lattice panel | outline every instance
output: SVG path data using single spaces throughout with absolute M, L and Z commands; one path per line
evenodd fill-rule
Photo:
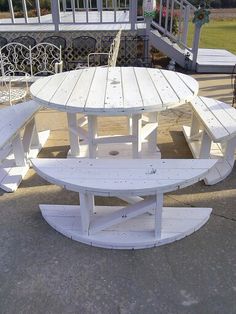
M 58 36 L 62 37 L 66 39 L 66 49 L 64 49 L 62 53 L 62 57 L 65 62 L 65 69 L 72 69 L 79 61 L 82 64 L 87 64 L 87 58 L 86 49 L 82 50 L 78 49 L 72 49 L 72 42 L 74 38 L 81 36 L 89 36 L 95 38 L 97 42 L 96 45 L 96 52 L 108 52 L 111 43 L 115 36 L 118 31 L 72 31 L 70 32 L 25 32 L 20 33 L 20 36 L 30 36 L 35 39 L 37 43 L 43 42 L 43 39 L 52 36 Z M 145 64 L 145 49 L 147 49 L 148 41 L 144 36 L 137 36 L 137 32 L 127 31 L 123 31 L 122 33 L 117 65 L 141 65 Z M 7 32 L 5 33 L 1 33 L 1 36 L 6 38 L 9 42 L 14 41 L 15 38 L 19 37 L 19 33 Z M 99 60 L 101 62 L 105 63 L 105 60 Z M 98 60 L 94 62 L 97 64 Z

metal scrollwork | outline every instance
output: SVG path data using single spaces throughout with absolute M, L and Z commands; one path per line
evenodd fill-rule
M 28 75 L 32 76 L 36 75 L 40 75 L 55 74 L 55 64 L 61 61 L 61 49 L 53 44 L 47 43 L 41 43 L 36 45 L 32 47 L 28 47 L 22 44 L 18 43 L 10 43 L 1 48 L 0 53 L 1 68 L 2 76 L 15 75 Z
M 34 46 L 31 50 L 31 56 L 33 72 L 33 75 L 50 74 L 54 74 L 55 72 L 55 64 L 61 61 L 61 49 L 56 46 L 52 44 L 46 43 L 41 43 Z

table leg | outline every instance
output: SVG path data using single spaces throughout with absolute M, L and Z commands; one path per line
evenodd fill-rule
M 76 113 L 67 113 L 68 124 L 69 134 L 70 147 L 71 151 L 71 156 L 78 156 L 80 153 L 79 141 L 79 137 L 77 121 L 77 117 Z
M 159 239 L 161 238 L 162 220 L 163 202 L 163 194 L 156 194 L 156 200 L 155 217 L 155 236 L 158 240 Z
M 17 134 L 12 142 L 13 146 L 13 151 L 15 158 L 15 162 L 16 166 L 25 166 L 26 164 L 25 153 L 22 141 L 20 135 L 21 134 Z
M 97 138 L 98 135 L 97 130 L 97 116 L 90 116 L 89 114 L 88 119 L 88 137 L 89 153 L 89 157 L 92 158 L 96 158 L 97 151 L 98 147 L 98 145 L 94 143 L 94 139 Z
M 90 218 L 90 214 L 91 210 L 89 207 L 91 204 L 91 196 L 86 193 L 80 192 L 79 196 L 80 200 L 80 205 L 81 221 L 82 233 L 89 235 Z
M 212 142 L 210 138 L 204 129 L 202 133 L 201 145 L 199 154 L 199 158 L 209 158 L 210 155 L 211 145 Z
M 132 148 L 133 158 L 139 158 L 140 156 L 142 145 L 141 133 L 142 127 L 142 114 L 132 115 L 132 134 L 135 138 L 135 140 L 132 144 Z
M 148 123 L 150 123 L 154 124 L 154 129 L 150 134 L 147 139 L 148 139 L 148 150 L 150 153 L 155 152 L 156 152 L 157 148 L 157 132 L 158 122 L 157 124 L 158 119 L 156 111 L 148 114 L 148 119 L 149 119 Z

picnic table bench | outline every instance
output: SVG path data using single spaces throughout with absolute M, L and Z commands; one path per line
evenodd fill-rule
M 39 110 L 42 107 L 34 101 L 32 100 L 26 102 L 4 108 L 0 110 L 0 188 L 8 192 L 12 192 L 16 190 L 29 168 L 30 164 L 29 159 L 33 157 L 35 158 L 47 140 L 50 131 L 37 132 L 35 121 L 35 115 Z M 21 134 L 24 129 L 23 135 Z
M 206 184 L 214 184 L 222 180 L 229 175 L 233 168 L 235 159 L 234 155 L 236 147 L 236 110 L 228 104 L 211 98 L 203 97 L 198 97 L 193 101 L 191 102 L 193 114 L 192 115 L 192 120 L 191 127 L 185 126 L 183 127 L 184 135 L 192 153 L 195 158 L 216 158 L 218 161 L 215 167 L 209 173 L 204 180 Z
M 80 206 L 72 205 L 55 205 L 41 204 L 40 208 L 43 216 L 48 223 L 59 232 L 72 239 L 94 246 L 121 249 L 134 249 L 151 247 L 169 243 L 182 238 L 197 230 L 209 219 L 212 208 L 177 208 L 163 207 L 163 194 L 172 191 L 191 185 L 205 178 L 210 169 L 215 165 L 216 160 L 186 159 L 161 159 L 157 160 L 149 159 L 77 159 L 33 159 L 32 164 L 37 173 L 49 182 L 63 187 L 68 190 L 79 192 Z M 130 201 L 127 206 L 95 206 L 94 195 L 106 197 L 116 197 Z

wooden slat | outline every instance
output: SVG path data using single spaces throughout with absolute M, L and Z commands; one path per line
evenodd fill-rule
M 43 104 L 48 105 L 49 103 L 55 108 L 58 104 L 51 103 L 51 99 L 60 87 L 63 82 L 66 78 L 66 76 L 70 73 L 64 72 L 66 73 L 60 73 L 53 76 L 49 79 L 47 77 L 46 82 L 47 82 L 45 86 L 42 82 L 38 81 L 34 84 L 36 84 L 39 82 L 40 82 L 41 89 L 35 94 L 32 87 L 32 89 L 30 90 L 32 94 L 37 96 L 34 98 L 38 100 Z
M 200 118 L 203 124 L 207 131 L 214 141 L 220 141 L 231 138 L 231 137 L 235 136 L 236 132 L 236 110 L 229 105 L 218 101 L 214 99 L 203 97 L 198 97 L 193 104 L 193 108 L 195 112 L 196 116 Z
M 98 195 L 116 195 L 123 194 L 136 195 L 144 193 L 156 194 L 157 190 L 161 192 L 174 190 L 184 186 L 190 185 L 204 177 L 208 170 L 217 162 L 209 159 L 203 160 L 200 159 L 196 160 L 152 160 L 140 159 L 124 160 L 120 159 L 118 160 L 108 159 L 104 160 L 100 159 L 48 159 L 37 159 L 32 161 L 37 172 L 48 181 L 56 184 L 65 186 L 67 189 L 77 191 L 88 191 L 93 192 Z
M 194 95 L 195 97 L 198 94 L 199 86 L 198 82 L 194 79 L 191 77 L 181 73 L 175 72 L 180 79 L 185 83 L 187 87 L 191 90 L 190 97 Z
M 183 74 L 180 75 L 174 72 L 164 70 L 129 67 L 116 67 L 100 68 L 93 67 L 74 71 L 57 74 L 50 78 L 46 78 L 34 83 L 30 89 L 33 97 L 39 101 L 44 105 L 57 109 L 70 112 L 82 112 L 90 114 L 103 115 L 118 115 L 124 112 L 124 114 L 139 114 L 145 112 L 152 112 L 164 110 L 167 108 L 175 107 L 194 98 L 198 91 L 198 84 L 194 79 Z
M 46 221 L 55 229 L 69 238 L 78 241 L 94 246 L 104 247 L 114 249 L 136 249 L 152 247 L 173 242 L 191 234 L 200 228 L 209 218 L 212 209 L 208 208 L 181 208 L 175 207 L 163 208 L 161 235 L 159 239 L 154 237 L 154 232 L 153 228 L 155 223 L 154 219 L 154 215 L 144 214 L 129 220 L 125 223 L 121 223 L 91 235 L 86 235 L 82 234 L 80 210 L 80 206 L 70 205 L 55 205 L 41 204 L 40 207 L 42 214 Z M 96 206 L 96 218 L 103 217 L 120 209 L 118 206 Z
M 124 104 L 124 108 L 128 110 L 132 110 L 132 108 L 135 108 L 136 110 L 140 110 L 144 109 L 143 101 L 142 98 L 140 88 L 138 84 L 134 70 L 134 68 L 130 67 L 125 68 L 124 66 L 122 69 L 121 67 L 122 77 L 122 84 L 123 92 Z
M 78 80 L 76 84 L 74 84 L 74 88 L 69 99 L 68 100 L 67 104 L 68 110 L 74 111 L 77 112 L 81 112 L 85 111 L 85 108 L 87 100 L 91 86 L 94 76 L 96 70 L 95 66 L 94 68 L 90 68 L 81 70 L 76 70 L 78 71 L 82 71 L 81 75 Z
M 151 210 L 155 208 L 155 206 L 156 206 L 154 197 L 150 197 L 139 202 L 120 209 L 115 212 L 102 217 L 97 219 L 92 223 L 91 222 L 90 232 L 88 233 L 92 234 L 112 226 L 122 222 L 122 223 L 125 222 L 130 219 L 140 215 Z
M 0 119 L 0 149 L 5 146 L 5 144 L 11 140 L 15 135 L 34 115 L 40 108 L 40 105 L 31 100 L 32 101 L 30 101 L 9 107 L 7 107 L 1 110 Z
M 194 98 L 194 96 L 192 92 L 189 88 L 185 82 L 183 82 L 177 74 L 176 72 L 170 71 L 162 71 L 162 73 L 167 80 L 170 85 L 179 99 L 179 104 L 182 104 Z M 191 77 L 187 77 L 186 80 L 192 81 L 192 79 Z
M 76 84 L 76 83 L 81 75 L 82 71 L 71 71 L 70 73 L 69 71 L 62 83 L 53 96 L 50 101 L 52 103 L 58 104 L 64 106 L 66 106 L 68 100 Z
M 107 86 L 106 91 L 104 108 L 107 110 L 111 109 L 115 112 L 116 111 L 112 109 L 116 109 L 119 111 L 123 111 L 124 108 L 123 99 L 122 77 L 121 68 L 117 67 L 118 68 L 112 67 L 112 68 L 108 68 L 107 82 Z
M 152 69 L 148 69 L 150 75 L 153 81 L 162 101 L 162 106 L 163 110 L 167 108 L 172 105 L 178 104 L 179 103 L 179 99 L 175 92 L 174 92 L 172 88 L 162 73 L 161 70 Z M 153 106 L 153 108 L 155 107 L 159 108 L 160 107 L 158 104 L 155 106 Z
M 106 89 L 106 84 L 108 68 L 104 68 L 100 67 L 101 68 L 96 68 L 90 88 L 88 96 L 85 107 L 86 111 L 91 109 L 91 110 L 100 108 L 104 106 L 105 97 Z M 98 88 L 99 85 L 99 90 Z
M 149 109 L 155 105 L 155 104 L 160 105 L 161 108 L 163 103 L 156 88 L 154 83 L 147 69 L 148 68 L 143 68 L 139 67 L 141 68 L 135 68 L 135 73 L 139 88 L 142 94 L 143 103 L 145 109 Z

